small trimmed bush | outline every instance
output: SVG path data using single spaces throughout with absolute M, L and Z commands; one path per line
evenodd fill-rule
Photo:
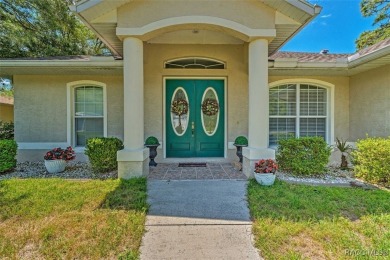
M 354 165 L 354 170 L 355 176 L 363 179 L 368 182 L 374 183 L 378 183 L 386 185 L 390 185 L 390 138 L 365 138 L 357 141 L 356 145 L 357 149 L 352 152 L 352 156 Z
M 17 143 L 13 140 L 0 140 L 0 173 L 3 173 L 11 170 L 16 167 L 17 159 L 16 161 L 17 149 Z
M 157 138 L 153 136 L 150 136 L 146 139 L 145 144 L 146 145 L 158 145 L 160 144 Z
M 124 148 L 123 142 L 119 139 L 114 137 L 110 138 L 98 137 L 100 138 L 91 138 L 87 140 L 86 148 L 85 153 L 89 158 L 92 168 L 94 172 L 103 173 L 118 169 L 117 160 L 117 151 Z
M 13 140 L 14 138 L 14 123 L 12 122 L 7 123 L 7 122 L 0 121 L 0 140 Z
M 234 144 L 237 145 L 248 145 L 248 139 L 244 136 L 238 136 L 235 140 Z
M 302 137 L 300 138 L 295 138 L 280 140 L 276 156 L 277 161 L 281 170 L 297 175 L 315 175 L 324 173 L 329 159 L 331 149 L 324 140 L 322 137 Z

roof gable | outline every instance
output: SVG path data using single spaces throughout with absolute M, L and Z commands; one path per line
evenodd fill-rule
M 162 30 L 152 37 L 162 36 L 166 38 L 152 41 L 156 43 L 170 37 L 174 37 L 179 30 L 192 30 L 200 28 L 204 30 L 221 32 L 241 40 L 241 43 L 252 40 L 252 37 L 241 37 L 220 25 L 205 27 L 205 21 L 201 17 L 211 17 L 229 20 L 242 26 L 269 40 L 269 54 L 274 53 L 290 38 L 302 28 L 320 12 L 321 8 L 312 5 L 303 0 L 253 0 L 231 1 L 220 0 L 208 1 L 191 0 L 157 1 L 145 0 L 141 1 L 127 0 L 83 0 L 70 7 L 81 19 L 88 26 L 106 43 L 115 55 L 121 56 L 123 52 L 121 39 L 119 34 L 128 29 L 139 29 L 158 21 L 171 18 L 184 17 L 200 17 L 197 23 L 192 21 L 182 28 L 170 26 L 168 30 Z M 150 40 L 150 37 L 145 37 L 141 40 Z M 164 34 L 176 32 L 176 34 L 164 35 Z M 131 34 L 137 30 L 130 30 Z M 231 40 L 226 43 L 232 44 Z M 204 42 L 209 44 L 214 42 Z

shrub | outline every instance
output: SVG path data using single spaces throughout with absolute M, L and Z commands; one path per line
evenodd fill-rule
M 303 175 L 324 174 L 329 158 L 331 149 L 324 140 L 323 138 L 319 137 L 302 137 L 300 138 L 295 138 L 280 140 L 279 142 L 279 146 L 277 151 L 276 158 L 280 168 L 281 169 L 296 175 Z
M 237 145 L 248 145 L 248 141 L 246 137 L 242 136 L 238 136 L 235 140 L 234 144 Z
M 16 161 L 17 149 L 17 143 L 13 140 L 0 140 L 0 173 L 6 172 L 16 167 L 17 159 Z
M 0 121 L 0 140 L 13 140 L 14 138 L 14 123 L 12 122 L 7 123 L 7 122 Z
M 365 180 L 372 183 L 381 183 L 386 185 L 390 185 L 390 138 L 365 138 L 367 139 L 358 140 L 356 144 L 357 149 L 352 152 L 352 156 L 354 165 L 354 172 L 356 176 Z
M 146 145 L 158 145 L 160 144 L 157 138 L 153 136 L 150 136 L 146 139 L 145 144 Z
M 85 153 L 89 158 L 92 168 L 96 172 L 100 172 L 102 173 L 111 171 L 117 169 L 117 151 L 124 148 L 123 143 L 120 139 L 112 137 L 113 138 L 106 138 L 92 138 L 87 140 L 86 148 Z

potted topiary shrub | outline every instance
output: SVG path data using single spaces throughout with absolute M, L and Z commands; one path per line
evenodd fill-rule
M 242 136 L 238 136 L 235 140 L 234 144 L 232 145 L 236 146 L 236 150 L 237 148 L 236 155 L 239 157 L 239 161 L 242 165 L 243 160 L 242 151 L 242 147 L 247 147 L 248 145 L 248 139 L 246 137 Z
M 258 161 L 260 162 L 255 163 L 254 175 L 257 182 L 262 185 L 267 186 L 273 185 L 275 180 L 276 175 L 275 174 L 278 167 L 277 163 L 274 160 L 270 159 L 262 159 Z
M 150 159 L 149 166 L 157 166 L 157 164 L 154 160 L 157 155 L 157 148 L 160 144 L 157 138 L 153 136 L 151 136 L 147 138 L 145 142 L 145 146 L 149 148 L 149 157 Z
M 47 152 L 44 157 L 45 166 L 48 172 L 51 173 L 59 173 L 64 171 L 66 166 L 66 162 L 75 159 L 75 153 L 73 149 L 70 146 L 65 149 L 57 148 L 55 148 Z

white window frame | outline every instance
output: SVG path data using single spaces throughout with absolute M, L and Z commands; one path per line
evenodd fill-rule
M 75 102 L 74 104 L 75 96 L 75 89 L 79 87 L 88 86 L 92 86 L 101 87 L 103 90 L 103 133 L 104 137 L 107 137 L 107 103 L 106 84 L 101 82 L 89 80 L 81 80 L 79 81 L 75 81 L 67 83 L 67 143 L 72 146 L 76 146 L 75 122 L 75 118 L 76 118 L 74 114 L 75 110 Z M 77 146 L 75 148 L 76 152 L 80 152 L 84 151 L 85 147 Z
M 312 79 L 305 79 L 300 78 L 296 79 L 292 79 L 280 80 L 273 82 L 269 84 L 269 89 L 282 85 L 286 85 L 291 84 L 297 85 L 296 90 L 296 116 L 271 116 L 274 118 L 296 118 L 295 122 L 296 126 L 295 131 L 295 136 L 299 138 L 300 132 L 300 120 L 297 120 L 297 118 L 321 118 L 321 116 L 300 116 L 300 85 L 313 85 L 327 90 L 327 104 L 326 127 L 326 136 L 325 140 L 329 145 L 333 144 L 334 136 L 334 93 L 335 85 L 324 81 Z M 268 119 L 272 118 L 271 117 L 268 113 Z M 271 148 L 276 148 L 273 144 Z M 268 136 L 268 143 L 269 141 L 269 134 Z
M 199 57 L 195 56 L 197 57 L 185 57 L 177 58 L 165 61 L 164 64 L 164 69 L 196 69 L 194 70 L 201 69 L 205 69 L 212 70 L 216 69 L 213 67 L 223 65 L 223 68 L 217 68 L 217 70 L 222 70 L 226 69 L 226 62 L 220 60 L 209 58 L 203 57 Z M 187 66 L 191 65 L 195 65 L 197 61 L 209 61 L 217 63 L 214 65 L 208 65 L 197 64 L 204 67 L 202 68 L 187 68 Z M 182 61 L 185 60 L 193 60 L 193 63 L 189 63 L 188 65 L 181 66 L 183 65 L 177 65 L 177 67 L 175 68 L 167 68 L 167 65 L 169 64 L 173 65 L 172 64 L 177 61 Z

